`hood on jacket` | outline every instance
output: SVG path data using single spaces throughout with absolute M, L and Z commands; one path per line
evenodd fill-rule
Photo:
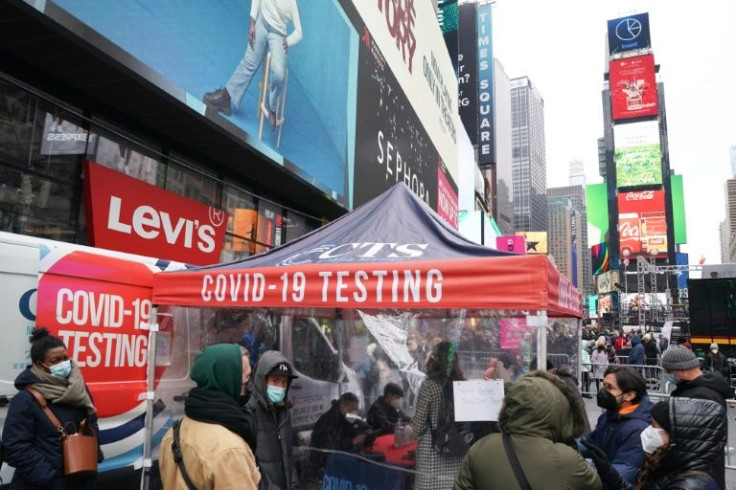
M 503 433 L 523 435 L 548 439 L 554 442 L 570 443 L 589 429 L 589 423 L 579 397 L 566 382 L 558 377 L 542 371 L 535 371 L 520 378 L 509 386 L 499 418 L 499 425 Z
M 29 364 L 16 378 L 14 384 L 17 390 L 22 391 L 28 386 L 40 382 L 39 378 L 31 371 L 31 367 Z
M 723 408 L 719 403 L 709 400 L 675 397 L 671 397 L 668 403 L 671 428 L 669 450 L 662 461 L 661 469 L 675 468 L 679 471 L 710 467 L 717 458 L 723 454 L 727 439 L 728 427 L 728 419 Z
M 714 372 L 705 372 L 700 376 L 690 381 L 686 382 L 687 388 L 702 387 L 707 387 L 719 393 L 726 399 L 730 399 L 734 398 L 734 390 L 729 383 L 721 374 Z
M 631 340 L 632 347 L 637 345 L 641 344 L 641 340 L 638 335 L 632 335 Z
M 285 363 L 288 368 L 288 372 L 278 372 L 273 374 L 286 374 L 289 378 L 287 386 L 287 393 L 286 397 L 288 398 L 288 393 L 292 380 L 298 377 L 293 374 L 293 368 L 286 358 L 281 352 L 275 350 L 271 350 L 263 353 L 258 361 L 256 368 L 253 384 L 253 390 L 257 397 L 258 401 L 266 406 L 270 403 L 268 400 L 265 377 L 280 365 Z
M 191 378 L 199 388 L 222 392 L 235 400 L 239 400 L 242 388 L 242 381 L 243 371 L 241 350 L 237 344 L 214 344 L 206 347 L 195 356 L 191 370 Z

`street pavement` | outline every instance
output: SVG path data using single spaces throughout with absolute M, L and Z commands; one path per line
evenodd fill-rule
M 733 407 L 729 407 L 728 415 L 729 421 L 729 436 L 728 451 L 726 461 L 727 467 L 732 465 L 735 469 L 731 469 L 727 468 L 726 473 L 726 478 L 728 490 L 736 490 L 736 405 Z M 602 409 L 597 406 L 594 394 L 592 399 L 583 399 L 591 427 L 594 427 L 596 422 L 602 411 Z M 659 401 L 659 398 L 652 397 L 654 402 Z

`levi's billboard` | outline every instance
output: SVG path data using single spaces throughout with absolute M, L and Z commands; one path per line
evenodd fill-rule
M 668 250 L 667 231 L 667 225 L 665 215 L 665 207 L 664 190 L 645 190 L 643 191 L 620 192 L 618 196 L 619 222 L 619 236 L 621 256 L 625 258 L 643 255 L 649 258 L 666 258 Z
M 658 116 L 659 111 L 654 59 L 653 55 L 647 55 L 630 58 L 615 59 L 610 62 L 610 87 L 613 119 L 617 121 L 631 118 L 647 116 Z
M 86 162 L 85 188 L 89 243 L 96 247 L 163 258 L 198 265 L 207 265 L 219 262 L 220 254 L 224 239 L 228 216 L 226 212 L 177 195 L 92 162 Z

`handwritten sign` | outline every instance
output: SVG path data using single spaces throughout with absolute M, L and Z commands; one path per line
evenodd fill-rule
M 486 380 L 474 379 L 476 380 L 458 381 L 453 382 L 455 421 L 460 422 L 489 421 L 497 421 L 504 397 L 504 388 L 503 381 L 499 380 Z

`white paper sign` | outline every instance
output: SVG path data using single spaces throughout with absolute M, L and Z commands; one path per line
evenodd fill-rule
M 488 380 L 474 379 L 476 380 L 458 381 L 453 382 L 455 421 L 460 422 L 489 421 L 497 421 L 504 397 L 504 385 L 502 380 Z

